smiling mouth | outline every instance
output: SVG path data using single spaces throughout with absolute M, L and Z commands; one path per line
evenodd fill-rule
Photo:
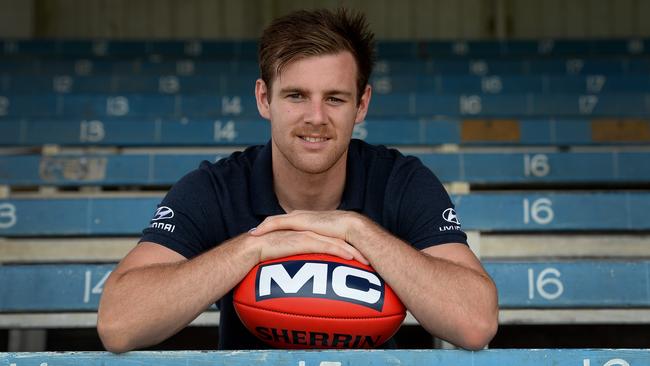
M 300 136 L 301 139 L 308 142 L 313 143 L 324 142 L 328 140 L 329 140 L 329 138 L 323 137 L 318 137 L 304 136 Z

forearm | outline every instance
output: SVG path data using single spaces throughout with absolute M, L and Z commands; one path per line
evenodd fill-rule
M 359 249 L 397 294 L 412 314 L 428 332 L 463 348 L 476 349 L 482 348 L 495 335 L 498 310 L 495 286 L 489 277 L 478 271 L 445 259 L 431 256 L 416 249 L 380 228 L 366 223 L 361 230 L 355 232 L 353 245 Z
M 122 352 L 155 344 L 173 335 L 188 324 L 213 303 L 235 286 L 258 261 L 258 253 L 247 243 L 245 234 L 224 243 L 194 259 L 173 263 L 157 264 L 136 268 L 111 276 L 106 284 L 100 305 L 98 317 L 98 326 L 102 339 L 109 350 L 116 352 Z

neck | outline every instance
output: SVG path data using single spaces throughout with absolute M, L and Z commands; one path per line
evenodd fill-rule
M 347 152 L 327 171 L 313 174 L 298 170 L 287 161 L 277 156 L 278 153 L 275 148 L 272 152 L 273 160 L 272 164 L 273 168 L 274 189 L 281 207 L 288 213 L 294 210 L 304 210 L 321 211 L 337 209 L 341 201 L 345 184 L 346 176 Z

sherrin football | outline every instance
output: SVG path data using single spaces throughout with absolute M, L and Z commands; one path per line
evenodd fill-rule
M 262 262 L 253 268 L 234 290 L 234 307 L 244 325 L 258 338 L 273 347 L 295 349 L 318 348 L 376 348 L 392 337 L 399 328 L 405 316 L 405 307 L 393 291 L 371 267 L 354 260 L 347 260 L 326 254 L 303 254 Z

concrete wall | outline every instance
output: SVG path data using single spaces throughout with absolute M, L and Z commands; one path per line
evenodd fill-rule
M 30 38 L 33 36 L 34 26 L 34 0 L 0 0 L 0 37 L 7 38 Z
M 0 9 L 9 9 L 0 13 L 0 37 L 99 38 L 134 39 L 197 38 L 256 38 L 267 23 L 275 17 L 295 9 L 343 5 L 364 11 L 379 39 L 467 39 L 569 37 L 593 37 L 650 36 L 650 1 L 645 0 L 333 0 L 155 0 L 0 0 Z

